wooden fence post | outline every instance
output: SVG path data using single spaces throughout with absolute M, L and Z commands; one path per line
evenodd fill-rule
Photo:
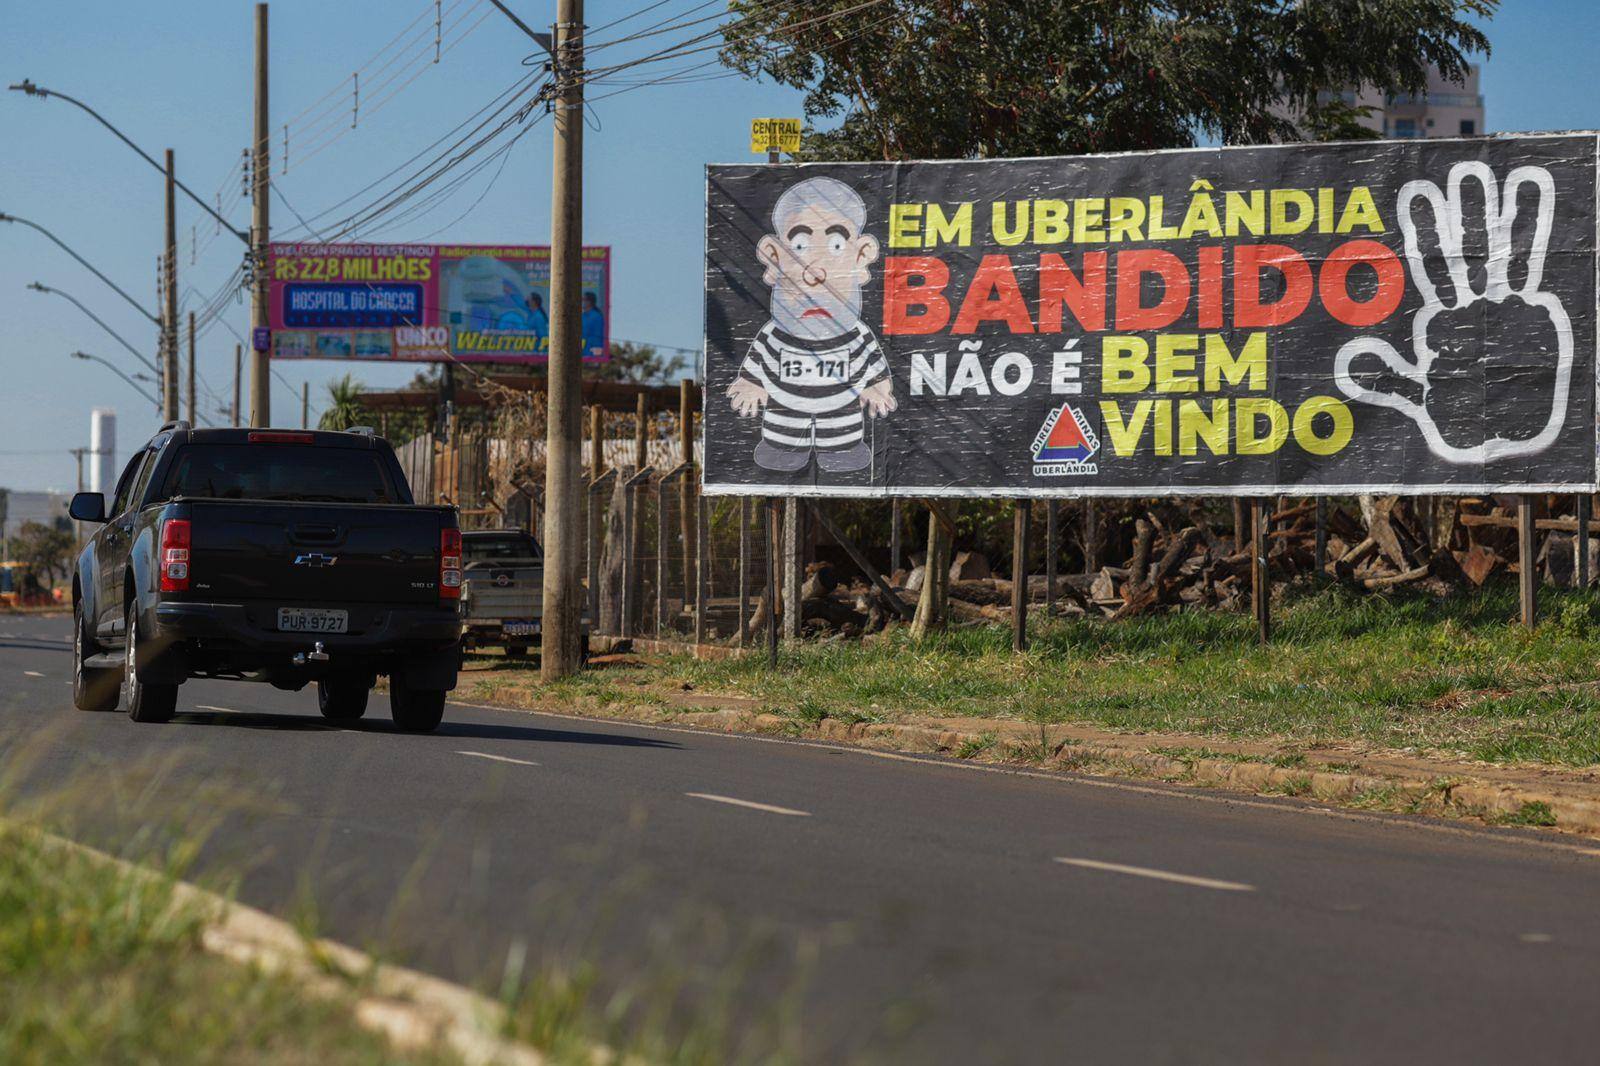
M 1031 500 L 1025 498 L 1014 501 L 1013 555 L 1012 578 L 1013 650 L 1020 653 L 1027 649 L 1028 573 L 1029 540 L 1031 512 Z
M 1534 514 L 1534 497 L 1530 495 L 1518 496 L 1517 508 L 1519 548 L 1519 579 L 1521 622 L 1528 629 L 1535 629 L 1537 618 L 1536 590 L 1537 580 L 1535 559 L 1536 551 L 1536 538 Z

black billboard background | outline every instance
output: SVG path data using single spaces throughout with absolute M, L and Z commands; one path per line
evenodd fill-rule
M 708 493 L 828 495 L 990 496 L 1529 491 L 1595 490 L 1596 137 L 1564 135 L 1199 150 L 1051 159 L 927 163 L 712 166 L 707 172 L 705 488 Z M 983 322 L 972 335 L 887 335 L 882 327 L 885 256 L 937 256 L 948 268 L 952 318 L 984 255 L 1008 254 L 1031 318 L 1038 312 L 1037 256 L 1057 252 L 1077 274 L 1086 252 L 1159 248 L 1176 254 L 1195 276 L 1201 247 L 1222 245 L 1228 258 L 1222 329 L 1201 329 L 1194 295 L 1182 317 L 1162 330 L 1137 333 L 1154 346 L 1156 334 L 1220 334 L 1235 354 L 1252 330 L 1233 328 L 1232 247 L 1241 244 L 1283 244 L 1305 257 L 1316 278 L 1333 248 L 1358 237 L 1392 248 L 1405 268 L 1403 296 L 1395 313 L 1375 325 L 1357 328 L 1334 319 L 1318 297 L 1291 323 L 1269 328 L 1266 393 L 1231 387 L 1196 395 L 1101 395 L 1101 340 L 1114 332 L 1115 271 L 1108 278 L 1106 329 L 1087 333 L 1066 312 L 1061 333 L 1013 334 L 1004 322 Z M 866 205 L 866 229 L 881 247 L 863 294 L 862 320 L 878 335 L 899 408 L 865 423 L 871 463 L 860 471 L 827 472 L 816 461 L 784 474 L 755 462 L 763 419 L 738 417 L 727 395 L 756 336 L 768 322 L 770 295 L 756 251 L 779 195 L 802 179 L 832 177 L 855 189 Z M 1519 293 L 1503 300 L 1450 296 L 1447 271 L 1421 212 L 1417 219 L 1425 270 L 1442 295 L 1423 343 L 1439 353 L 1424 405 L 1448 451 L 1500 437 L 1513 441 L 1509 453 L 1451 462 L 1412 413 L 1352 397 L 1337 387 L 1334 364 L 1342 346 L 1361 337 L 1388 342 L 1403 359 L 1414 360 L 1413 324 L 1427 302 L 1406 253 L 1397 199 L 1405 183 L 1423 178 L 1447 195 L 1459 164 L 1487 164 L 1497 191 L 1519 167 L 1548 173 L 1554 202 L 1541 282 L 1527 284 L 1539 189 L 1525 181 L 1517 191 L 1508 280 Z M 1384 231 L 1180 239 L 1000 246 L 989 231 L 990 205 L 997 201 L 1164 196 L 1169 225 L 1180 217 L 1202 182 L 1220 205 L 1226 191 L 1334 188 L 1341 206 L 1354 186 L 1369 187 Z M 1135 455 L 1115 455 L 1099 401 L 1115 399 L 1125 416 L 1139 399 L 1211 401 L 1269 395 L 1291 414 L 1314 395 L 1342 400 L 1354 422 L 1349 443 L 1334 455 L 1311 455 L 1291 437 L 1279 450 L 1264 455 L 1155 455 L 1148 428 Z M 912 396 L 909 380 L 914 353 L 929 361 L 942 350 L 953 373 L 961 342 L 983 341 L 980 362 L 987 368 L 1001 352 L 1020 352 L 1035 365 L 1033 384 L 1021 395 Z M 890 203 L 938 203 L 947 208 L 973 201 L 972 244 L 905 250 L 888 246 Z M 1098 439 L 1094 474 L 1038 475 L 1033 446 L 1046 419 L 1069 401 Z M 1482 294 L 1490 258 L 1481 202 L 1467 179 L 1462 246 L 1470 291 Z M 1557 316 L 1570 324 L 1572 362 L 1558 434 L 1537 452 L 1518 445 L 1551 421 Z M 1080 396 L 1051 393 L 1052 356 L 1074 339 L 1082 354 Z M 1370 373 L 1382 357 L 1358 355 L 1358 384 L 1371 390 L 1422 397 L 1414 383 Z M 1351 273 L 1352 297 L 1371 296 L 1376 276 L 1361 267 Z M 1262 278 L 1263 299 L 1273 298 L 1271 270 Z

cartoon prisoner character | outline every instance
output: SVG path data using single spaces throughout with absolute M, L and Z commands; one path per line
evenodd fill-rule
M 814 454 L 820 470 L 830 473 L 858 472 L 872 464 L 872 451 L 865 438 L 865 418 L 885 416 L 897 408 L 890 371 L 874 334 L 862 320 L 862 290 L 880 250 L 877 239 L 865 233 L 865 205 L 854 189 L 831 177 L 811 177 L 790 187 L 778 198 L 771 215 L 772 231 L 757 242 L 756 252 L 764 270 L 763 281 L 771 287 L 770 320 L 758 332 L 728 393 L 734 412 L 744 417 L 762 416 L 761 437 L 753 455 L 758 466 L 781 473 L 804 470 Z

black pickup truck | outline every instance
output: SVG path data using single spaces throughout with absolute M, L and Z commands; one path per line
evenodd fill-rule
M 461 537 L 455 508 L 416 505 L 388 442 L 367 431 L 338 432 L 200 428 L 169 422 L 127 463 L 109 505 L 100 493 L 79 493 L 69 511 L 77 520 L 102 524 L 78 558 L 71 588 L 75 613 L 74 700 L 81 710 L 113 710 L 121 698 L 134 721 L 165 722 L 175 713 L 178 688 L 188 677 L 261 681 L 292 691 L 316 681 L 321 713 L 332 720 L 360 718 L 378 674 L 389 676 L 392 719 L 402 730 L 427 731 L 437 727 L 459 666 Z

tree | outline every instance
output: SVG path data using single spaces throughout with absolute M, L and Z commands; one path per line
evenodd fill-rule
M 17 534 L 11 539 L 10 546 L 14 559 L 30 566 L 36 573 L 43 574 L 51 585 L 55 584 L 58 576 L 70 573 L 76 542 L 70 531 L 65 531 L 33 521 L 23 522 Z
M 319 418 L 318 429 L 341 431 L 363 423 L 364 411 L 361 400 L 362 385 L 348 373 L 341 378 L 327 384 L 329 404 Z
M 621 340 L 612 340 L 610 346 L 610 359 L 606 362 L 593 365 L 589 372 L 592 377 L 602 380 L 657 384 L 667 384 L 679 375 L 686 361 L 682 354 L 664 355 L 653 345 Z
M 1359 135 L 1359 111 L 1325 94 L 1359 84 L 1420 93 L 1434 65 L 1449 79 L 1461 80 L 1470 54 L 1489 51 L 1488 39 L 1472 20 L 1492 17 L 1499 0 L 1074 0 L 883 0 L 731 0 L 723 61 L 739 72 L 805 90 L 805 114 L 812 124 L 842 117 L 835 129 L 807 134 L 804 158 L 841 160 L 1000 157 L 1185 147 L 1210 137 L 1232 145 L 1303 139 L 1302 128 L 1324 138 Z

